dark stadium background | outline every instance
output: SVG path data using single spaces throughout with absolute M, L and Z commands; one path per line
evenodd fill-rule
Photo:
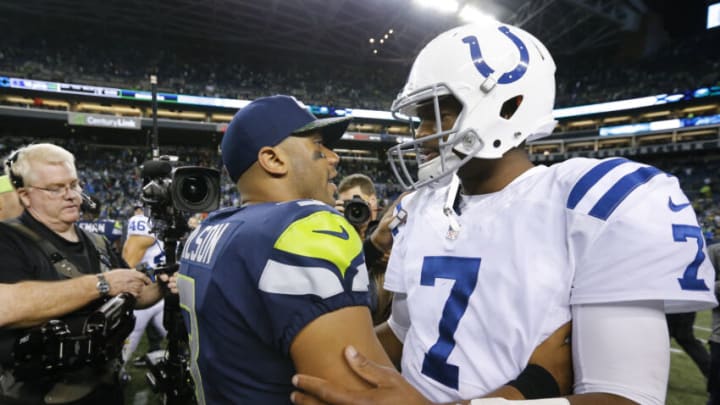
M 159 92 L 248 100 L 277 93 L 293 94 L 310 106 L 348 109 L 387 110 L 403 81 L 415 54 L 433 36 L 462 22 L 456 15 L 444 15 L 417 6 L 412 0 L 277 0 L 257 1 L 235 0 L 111 0 L 102 2 L 86 0 L 1 0 L 0 5 L 0 76 L 125 89 L 150 90 L 149 74 L 157 74 Z M 648 123 L 660 120 L 710 117 L 720 114 L 720 28 L 705 30 L 706 8 L 714 1 L 570 0 L 465 0 L 460 5 L 471 4 L 505 22 L 519 25 L 538 36 L 549 48 L 558 66 L 557 107 L 569 107 L 664 94 L 683 94 L 676 103 L 562 118 L 554 136 L 528 146 L 536 163 L 552 163 L 574 156 L 625 156 L 657 166 L 679 177 L 695 209 L 709 243 L 715 240 L 720 221 L 718 202 L 720 124 L 602 137 L 599 129 L 611 125 Z M 140 164 L 150 156 L 149 143 L 152 126 L 151 103 L 146 100 L 122 100 L 12 88 L 0 85 L 0 157 L 23 143 L 49 141 L 60 144 L 75 153 L 86 191 L 98 197 L 103 205 L 102 216 L 126 221 L 132 204 L 139 199 Z M 158 112 L 160 153 L 177 155 L 186 163 L 219 168 L 218 147 L 224 127 L 236 109 L 160 103 Z M 340 176 L 361 170 L 375 179 L 382 197 L 389 201 L 401 191 L 388 168 L 383 150 L 409 134 L 408 126 L 393 120 L 356 119 L 338 148 L 342 157 Z M 704 404 L 704 389 L 700 374 L 683 354 L 674 355 L 668 403 Z M 68 111 L 141 118 L 142 129 L 129 130 L 70 125 Z M 152 403 L 158 399 L 145 388 L 141 369 L 133 369 L 129 397 L 140 403 Z M 238 197 L 227 179 L 223 186 L 223 206 L 236 204 Z M 368 38 L 378 39 L 392 29 L 383 45 L 369 43 Z M 698 325 L 709 327 L 709 314 L 700 314 Z M 700 88 L 711 89 L 704 97 L 693 97 Z

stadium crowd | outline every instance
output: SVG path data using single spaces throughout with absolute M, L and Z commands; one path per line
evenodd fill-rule
M 68 139 L 52 139 L 53 143 L 60 145 L 73 152 L 78 159 L 78 174 L 84 185 L 84 192 L 95 197 L 101 202 L 100 219 L 106 218 L 123 220 L 129 217 L 133 207 L 140 199 L 139 191 L 142 186 L 141 164 L 151 158 L 151 153 L 143 149 L 94 144 Z M 704 159 L 690 159 L 685 156 L 664 155 L 647 159 L 646 163 L 654 165 L 679 178 L 684 191 L 691 198 L 708 244 L 720 240 L 720 191 L 717 179 L 720 178 L 720 156 L 709 156 Z M 347 175 L 354 173 L 364 173 L 374 180 L 380 207 L 385 207 L 404 191 L 393 175 L 388 163 L 378 155 L 374 158 L 354 159 L 350 156 L 342 159 L 338 168 L 337 182 Z M 167 154 L 177 155 L 183 164 L 215 168 L 222 168 L 216 151 L 206 148 L 183 146 L 169 146 Z M 235 206 L 239 205 L 240 197 L 234 185 L 225 173 L 221 171 L 221 207 Z M 5 156 L 12 150 L 22 145 L 39 141 L 27 138 L 4 137 L 0 147 L 0 156 Z
M 404 78 L 406 67 L 402 65 L 342 64 L 332 63 L 335 68 L 327 70 L 327 64 L 317 60 L 290 59 L 281 64 L 260 56 L 238 57 L 235 52 L 218 49 L 163 49 L 159 51 L 141 42 L 126 47 L 107 47 L 102 40 L 91 35 L 76 38 L 77 33 L 63 33 L 51 36 L 13 36 L 11 32 L 4 40 L 4 45 L 0 50 L 0 75 L 61 82 L 150 90 L 149 74 L 158 74 L 160 91 L 204 96 L 249 99 L 280 93 L 292 94 L 307 103 L 331 106 L 387 110 Z M 691 91 L 700 87 L 720 85 L 720 60 L 709 55 L 717 41 L 717 36 L 705 35 L 673 40 L 656 52 L 640 57 L 595 52 L 589 55 L 556 56 L 558 62 L 556 108 L 659 94 Z M 31 42 L 35 46 L 22 46 Z

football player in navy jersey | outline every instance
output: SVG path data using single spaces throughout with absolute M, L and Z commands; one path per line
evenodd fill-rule
M 189 236 L 183 250 L 177 283 L 191 346 L 191 370 L 199 403 L 290 403 L 291 377 L 298 370 L 325 378 L 349 387 L 363 388 L 364 382 L 352 373 L 342 359 L 342 347 L 349 342 L 360 347 L 381 364 L 390 364 L 373 332 L 368 305 L 368 277 L 362 253 L 362 241 L 349 223 L 333 209 L 335 187 L 332 183 L 340 157 L 329 148 L 345 131 L 350 118 L 317 119 L 292 97 L 274 96 L 256 100 L 238 112 L 228 127 L 222 142 L 222 158 L 229 175 L 236 182 L 242 198 L 242 206 L 214 212 Z
M 664 313 L 703 310 L 717 305 L 712 289 L 715 273 L 707 257 L 703 236 L 692 208 L 677 179 L 653 167 L 620 158 L 602 160 L 575 158 L 549 167 L 532 165 L 523 142 L 549 135 L 556 123 L 553 117 L 555 63 L 548 51 L 536 38 L 521 29 L 489 20 L 456 28 L 437 36 L 418 54 L 405 86 L 392 106 L 393 112 L 421 118 L 414 140 L 388 150 L 399 180 L 414 192 L 402 198 L 395 212 L 406 215 L 405 221 L 397 225 L 384 288 L 394 292 L 392 316 L 377 331 L 392 360 L 401 361 L 403 380 L 390 368 L 376 367 L 359 355 L 348 356 L 350 363 L 375 389 L 359 392 L 303 375 L 293 379 L 299 388 L 316 394 L 325 402 L 346 404 L 415 404 L 444 403 L 501 404 L 504 400 L 477 399 L 521 372 L 536 344 L 571 319 L 575 395 L 541 400 L 543 405 L 592 404 L 664 404 L 669 372 L 669 342 Z M 405 161 L 405 156 L 419 159 L 417 179 Z M 297 392 L 295 404 L 316 404 L 312 398 Z M 526 381 L 514 386 L 527 390 Z

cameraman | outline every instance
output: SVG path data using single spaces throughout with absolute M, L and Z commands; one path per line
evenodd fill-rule
M 335 208 L 346 216 L 363 240 L 366 235 L 372 233 L 373 229 L 378 225 L 376 220 L 378 209 L 376 190 L 372 179 L 366 175 L 360 173 L 356 173 L 347 176 L 342 179 L 338 186 L 338 199 L 336 202 Z M 354 201 L 357 197 L 365 203 L 369 212 L 366 221 L 359 223 L 355 223 L 345 210 L 345 206 L 349 203 L 360 203 L 360 201 Z M 363 210 L 358 211 L 363 212 Z
M 370 248 L 377 253 L 368 255 L 368 248 L 369 238 L 380 224 L 377 218 L 378 207 L 376 191 L 374 183 L 370 177 L 360 173 L 356 173 L 343 177 L 338 186 L 338 198 L 335 208 L 343 214 L 354 227 L 362 239 L 366 241 L 365 246 L 366 263 L 370 278 L 370 295 L 373 324 L 378 325 L 387 320 L 390 314 L 392 298 L 392 293 L 383 289 L 385 271 L 389 254 L 379 250 Z M 346 212 L 346 207 L 351 208 L 352 204 L 365 204 L 367 211 L 360 205 L 355 209 L 358 213 Z M 359 212 L 368 212 L 367 219 L 363 222 L 357 223 Z
M 125 264 L 111 249 L 106 239 L 86 232 L 77 227 L 83 197 L 76 170 L 73 155 L 63 148 L 50 144 L 36 144 L 17 149 L 5 162 L 6 170 L 25 210 L 20 217 L 0 223 L 0 255 L 2 259 L 0 306 L 5 312 L 0 330 L 0 403 L 21 404 L 61 403 L 76 404 L 123 404 L 123 390 L 114 380 L 122 344 L 111 350 L 109 346 L 99 355 L 105 361 L 92 367 L 78 361 L 75 368 L 57 366 L 54 373 L 47 373 L 42 360 L 35 371 L 25 359 L 15 359 L 13 354 L 21 338 L 49 321 L 66 324 L 71 338 L 82 339 L 86 319 L 109 298 L 125 292 L 135 297 L 139 306 L 146 306 L 160 299 L 159 290 L 144 274 L 124 268 Z

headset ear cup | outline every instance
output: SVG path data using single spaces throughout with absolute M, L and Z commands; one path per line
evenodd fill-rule
M 11 170 L 10 171 L 9 175 L 11 182 L 16 189 L 21 188 L 24 186 L 23 178 L 17 175 Z
M 17 160 L 19 152 L 15 151 L 5 162 L 8 169 L 8 175 L 12 184 L 16 189 L 20 188 L 24 186 L 24 182 L 22 177 L 16 174 L 13 169 L 13 166 Z

